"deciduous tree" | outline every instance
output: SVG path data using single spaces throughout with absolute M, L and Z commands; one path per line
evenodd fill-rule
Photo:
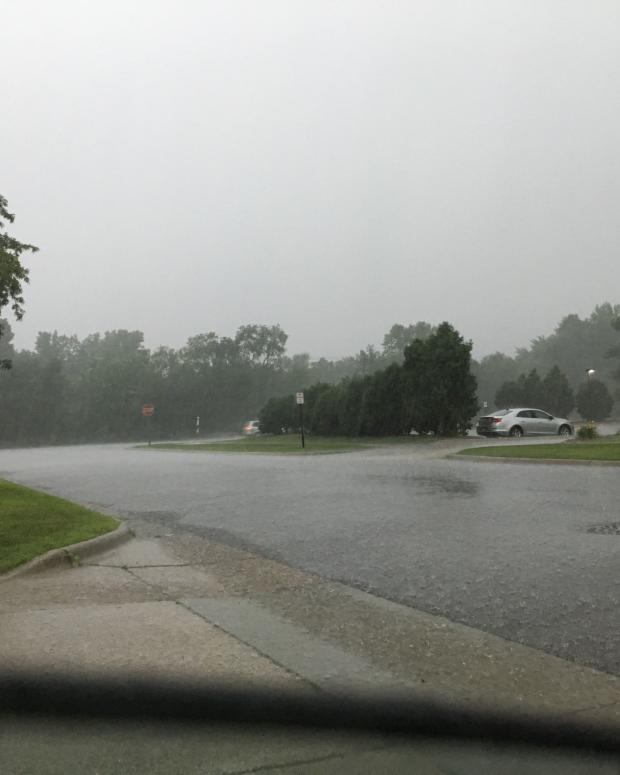
M 39 249 L 33 245 L 21 242 L 8 234 L 6 230 L 6 222 L 13 223 L 15 216 L 8 211 L 8 201 L 0 194 L 0 314 L 3 308 L 9 306 L 15 316 L 19 320 L 23 317 L 24 311 L 23 285 L 29 282 L 29 271 L 24 265 L 21 258 L 23 253 L 30 252 L 35 252 Z M 4 357 L 0 362 L 0 368 L 10 368 L 11 360 Z M 0 338 L 3 332 L 2 326 L 0 322 Z

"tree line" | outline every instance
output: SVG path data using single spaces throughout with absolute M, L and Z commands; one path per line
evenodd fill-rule
M 521 406 L 542 407 L 557 416 L 567 418 L 576 407 L 581 418 L 599 421 L 607 419 L 611 414 L 614 403 L 612 395 L 604 382 L 587 373 L 576 392 L 570 387 L 567 376 L 555 365 L 542 380 L 536 369 L 532 369 L 528 374 L 522 373 L 517 380 L 505 382 L 495 394 L 495 407 L 510 407 Z
M 244 324 L 233 337 L 221 336 L 213 331 L 190 337 L 184 347 L 146 349 L 142 332 L 119 330 L 93 334 L 82 339 L 53 332 L 40 332 L 33 351 L 14 349 L 10 323 L 0 318 L 0 445 L 137 439 L 145 436 L 148 427 L 155 438 L 185 437 L 193 433 L 199 416 L 203 431 L 232 430 L 258 413 L 270 401 L 307 387 L 309 420 L 318 433 L 389 434 L 414 428 L 422 432 L 452 433 L 462 431 L 465 412 L 475 413 L 477 404 L 532 404 L 566 416 L 575 404 L 582 416 L 595 419 L 609 415 L 620 376 L 620 306 L 604 303 L 585 319 L 573 314 L 566 316 L 548 337 L 540 337 L 511 356 L 496 352 L 477 361 L 471 358 L 471 348 L 449 324 L 393 324 L 379 347 L 371 345 L 349 357 L 312 361 L 308 353 L 286 355 L 287 334 L 277 325 Z M 21 260 L 24 253 L 38 251 L 35 246 L 18 241 L 6 232 L 6 225 L 15 221 L 4 197 L 0 196 L 0 312 L 8 307 L 19 321 L 24 313 L 23 288 L 30 277 Z M 145 402 L 156 405 L 155 417 L 145 421 L 139 409 Z M 451 391 L 446 357 L 454 347 L 451 377 L 458 389 Z M 595 369 L 596 377 L 583 379 L 589 369 Z M 455 412 L 450 412 L 447 397 L 454 402 Z
M 0 372 L 0 444 L 17 445 L 141 439 L 149 433 L 160 439 L 181 438 L 194 434 L 198 416 L 201 432 L 238 430 L 244 421 L 253 418 L 270 397 L 288 394 L 308 384 L 335 382 L 348 376 L 367 377 L 386 364 L 402 360 L 407 341 L 414 332 L 423 337 L 433 330 L 429 325 L 394 326 L 386 336 L 382 350 L 369 348 L 355 356 L 335 361 L 324 359 L 312 362 L 308 354 L 286 355 L 287 334 L 277 325 L 243 324 L 231 338 L 210 332 L 190 337 L 184 347 L 146 349 L 142 332 L 119 330 L 90 335 L 82 339 L 53 332 L 40 332 L 33 351 L 14 349 L 12 342 L 14 333 L 9 323 L 3 319 L 0 358 L 13 367 Z M 155 404 L 155 416 L 145 420 L 140 409 L 146 403 Z
M 280 398 L 306 388 L 309 403 L 306 411 L 311 422 L 313 395 L 320 406 L 315 432 L 391 434 L 409 425 L 436 431 L 437 425 L 421 420 L 421 388 L 410 386 L 417 373 L 411 366 L 411 355 L 423 342 L 434 341 L 440 328 L 423 322 L 410 325 L 395 324 L 384 336 L 381 348 L 367 348 L 356 355 L 338 360 L 311 360 L 309 354 L 286 355 L 287 334 L 277 325 L 244 324 L 231 338 L 210 332 L 190 337 L 184 347 L 146 349 L 142 332 L 117 330 L 80 338 L 52 332 L 40 332 L 33 350 L 16 350 L 12 345 L 13 332 L 7 320 L 1 320 L 0 361 L 13 367 L 0 370 L 0 444 L 15 445 L 142 439 L 150 428 L 154 438 L 183 438 L 194 433 L 198 415 L 202 432 L 237 430 L 244 421 L 255 417 L 271 398 Z M 510 404 L 538 406 L 562 417 L 576 409 L 584 418 L 601 419 L 613 410 L 611 392 L 620 376 L 620 336 L 613 326 L 612 308 L 603 306 L 590 320 L 581 321 L 577 328 L 588 331 L 601 329 L 601 320 L 607 318 L 604 341 L 611 346 L 579 358 L 581 363 L 598 367 L 594 378 L 587 378 L 581 366 L 567 373 L 551 359 L 541 368 L 522 369 L 531 363 L 523 350 L 513 358 L 496 354 L 477 362 L 469 355 L 469 370 L 478 383 L 475 395 L 480 406 L 486 399 L 489 410 Z M 562 335 L 554 339 L 556 359 L 564 362 L 565 330 L 561 325 Z M 380 420 L 373 407 L 388 407 L 388 395 L 395 395 L 394 407 Z M 155 417 L 145 421 L 140 412 L 143 403 L 155 404 Z M 405 405 L 401 395 L 418 395 L 415 409 Z M 296 426 L 293 418 L 283 425 Z
M 507 382 L 513 383 L 534 370 L 540 375 L 544 375 L 555 366 L 566 376 L 570 388 L 576 395 L 588 380 L 586 374 L 589 369 L 595 369 L 594 379 L 605 386 L 613 398 L 618 398 L 618 382 L 620 378 L 620 355 L 617 322 L 620 318 L 620 305 L 604 303 L 595 307 L 590 315 L 582 318 L 575 314 L 565 316 L 550 335 L 535 338 L 528 347 L 518 348 L 513 357 L 497 351 L 472 364 L 472 370 L 477 379 L 479 399 L 493 409 L 498 390 Z

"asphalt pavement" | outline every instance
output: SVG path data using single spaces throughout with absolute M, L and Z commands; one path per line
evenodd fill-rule
M 611 673 L 620 674 L 620 580 L 618 572 L 620 479 L 616 468 L 509 465 L 448 460 L 443 456 L 460 445 L 481 443 L 465 440 L 340 454 L 301 457 L 150 450 L 114 445 L 0 451 L 0 475 L 124 517 L 159 536 L 199 536 L 255 553 L 418 609 Z M 608 532 L 588 532 L 603 525 Z

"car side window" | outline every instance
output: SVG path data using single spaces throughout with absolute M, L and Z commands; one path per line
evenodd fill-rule
M 535 417 L 539 419 L 543 419 L 547 420 L 551 419 L 551 416 L 546 413 L 538 410 L 533 412 L 534 417 Z
M 527 410 L 522 410 L 524 411 L 520 411 L 517 415 L 517 417 L 522 418 L 529 418 L 533 415 L 532 414 L 531 412 Z

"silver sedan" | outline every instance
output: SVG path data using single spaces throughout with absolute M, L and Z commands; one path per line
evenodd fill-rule
M 573 426 L 567 419 L 555 417 L 542 410 L 529 408 L 509 408 L 495 411 L 494 413 L 479 418 L 476 429 L 477 433 L 484 436 L 510 436 L 515 437 L 543 435 L 558 435 L 568 438 L 573 434 Z

